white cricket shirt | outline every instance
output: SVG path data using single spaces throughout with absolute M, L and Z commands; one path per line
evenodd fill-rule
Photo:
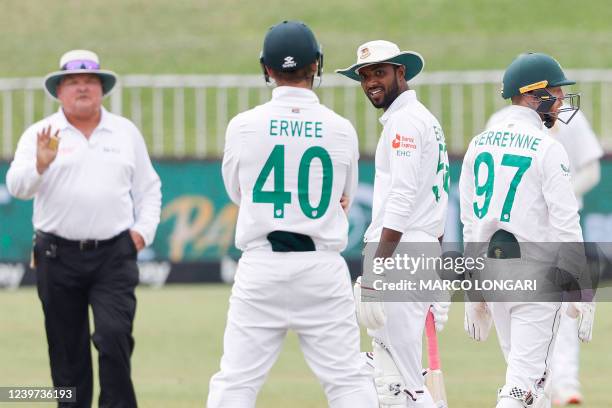
M 497 229 L 503 229 L 515 235 L 519 242 L 582 242 L 582 231 L 579 223 L 578 206 L 571 183 L 569 159 L 562 145 L 546 133 L 539 115 L 530 108 L 514 105 L 505 109 L 504 116 L 493 122 L 489 128 L 471 140 L 463 162 L 459 185 L 464 242 L 488 242 Z
M 108 239 L 127 229 L 133 229 L 142 235 L 147 245 L 152 243 L 160 217 L 161 197 L 160 180 L 151 163 L 142 135 L 135 125 L 127 119 L 108 112 L 102 107 L 101 121 L 88 140 L 78 129 L 70 125 L 61 108 L 58 112 L 30 126 L 21 137 L 6 177 L 8 191 L 18 199 L 34 199 L 33 218 L 34 228 L 71 240 L 94 239 Z M 57 157 L 41 176 L 36 169 L 36 159 L 37 133 L 51 124 L 53 134 L 59 128 L 61 137 Z
M 543 130 L 560 142 L 565 149 L 569 159 L 569 163 L 571 172 L 576 174 L 586 165 L 595 160 L 599 160 L 603 156 L 604 152 L 599 143 L 596 136 L 583 112 L 579 110 L 568 125 L 557 121 L 551 129 L 544 127 Z M 511 112 L 510 107 L 505 107 L 492 115 L 487 124 L 487 128 L 493 124 L 503 120 Z M 583 203 L 583 199 L 580 195 L 577 199 L 579 208 L 582 208 Z M 568 118 L 571 113 L 567 112 L 561 112 L 561 118 Z
M 395 230 L 403 233 L 402 241 L 410 239 L 410 231 L 425 233 L 435 239 L 443 235 L 447 209 L 449 181 L 449 166 L 444 135 L 438 120 L 418 101 L 414 90 L 408 90 L 399 95 L 379 120 L 384 127 L 376 149 L 374 192 L 372 212 L 372 221 L 365 234 L 365 242 L 379 242 L 383 227 Z
M 282 86 L 273 89 L 271 101 L 239 114 L 231 120 L 227 128 L 222 170 L 225 187 L 232 201 L 240 206 L 236 229 L 236 246 L 243 251 L 260 250 L 271 250 L 271 246 L 266 237 L 271 231 L 286 231 L 311 236 L 317 250 L 341 251 L 347 246 L 348 220 L 339 203 L 343 194 L 352 199 L 356 189 L 358 177 L 358 142 L 355 130 L 350 122 L 319 103 L 316 94 L 309 89 Z

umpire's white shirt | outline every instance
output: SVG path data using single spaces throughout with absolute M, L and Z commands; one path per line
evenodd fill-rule
M 14 159 L 6 176 L 8 190 L 14 196 L 21 199 L 34 199 L 33 222 L 34 228 L 71 240 L 92 239 L 108 239 L 127 229 L 133 229 L 142 235 L 147 245 L 152 242 L 159 222 L 161 202 L 160 180 L 152 165 L 141 133 L 131 121 L 102 109 L 101 121 L 88 140 L 78 129 L 70 125 L 61 108 L 58 112 L 30 126 L 23 134 L 18 144 Z M 56 158 L 42 176 L 36 170 L 37 133 L 50 125 L 54 133 L 59 128 L 61 140 Z
M 340 204 L 341 195 L 346 195 L 351 202 L 357 188 L 358 172 L 358 142 L 355 130 L 349 121 L 319 103 L 317 95 L 311 90 L 295 87 L 281 86 L 273 89 L 271 101 L 239 114 L 230 121 L 226 133 L 226 141 L 222 169 L 225 186 L 232 201 L 240 206 L 236 229 L 236 246 L 243 251 L 262 250 L 267 251 L 272 250 L 266 236 L 273 231 L 286 231 L 311 236 L 317 250 L 341 251 L 347 246 L 348 220 Z M 258 180 L 264 182 L 262 190 L 270 197 L 274 194 L 288 201 L 276 208 L 271 202 L 259 202 L 254 196 Z M 320 152 L 324 150 L 331 161 L 331 168 L 324 168 L 322 160 L 307 155 L 314 148 Z M 326 210 L 318 212 L 311 209 L 321 207 L 323 197 L 330 200 Z
M 444 189 L 444 179 L 448 177 L 448 161 L 442 129 L 437 119 L 418 101 L 414 90 L 409 90 L 400 94 L 382 116 L 380 120 L 384 127 L 376 149 L 374 192 L 371 223 L 365 234 L 365 242 L 377 242 L 380 238 L 383 227 L 404 233 L 403 240 L 415 239 L 415 233 L 424 234 L 435 239 L 443 235 L 449 194 Z

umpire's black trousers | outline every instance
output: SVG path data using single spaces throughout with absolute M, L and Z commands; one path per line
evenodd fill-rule
M 130 359 L 134 346 L 132 331 L 136 306 L 135 289 L 138 282 L 138 271 L 136 263 L 137 252 L 128 231 L 109 240 L 96 242 L 89 241 L 83 242 L 71 241 L 37 231 L 34 249 L 38 294 L 43 306 L 53 386 L 76 387 L 77 403 L 59 403 L 60 407 L 91 407 L 92 401 L 93 383 L 88 304 L 92 308 L 94 324 L 93 342 L 99 353 L 99 370 L 100 386 L 99 407 L 137 407 L 136 398 L 130 374 Z

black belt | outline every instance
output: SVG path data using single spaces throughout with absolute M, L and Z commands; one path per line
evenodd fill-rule
M 127 230 L 109 239 L 101 240 L 71 240 L 63 238 L 53 234 L 37 230 L 36 232 L 36 236 L 62 247 L 68 247 L 77 248 L 81 251 L 88 251 L 112 245 L 114 243 L 129 232 Z
M 267 236 L 267 238 L 271 245 L 273 252 L 300 252 L 317 251 L 314 242 L 310 236 L 293 232 L 283 231 L 277 231 L 279 230 L 270 232 Z

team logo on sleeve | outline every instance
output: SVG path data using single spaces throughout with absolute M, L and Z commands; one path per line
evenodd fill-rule
M 560 166 L 563 172 L 564 176 L 569 176 L 570 174 L 570 168 L 569 166 L 565 166 L 562 162 L 560 165 Z

